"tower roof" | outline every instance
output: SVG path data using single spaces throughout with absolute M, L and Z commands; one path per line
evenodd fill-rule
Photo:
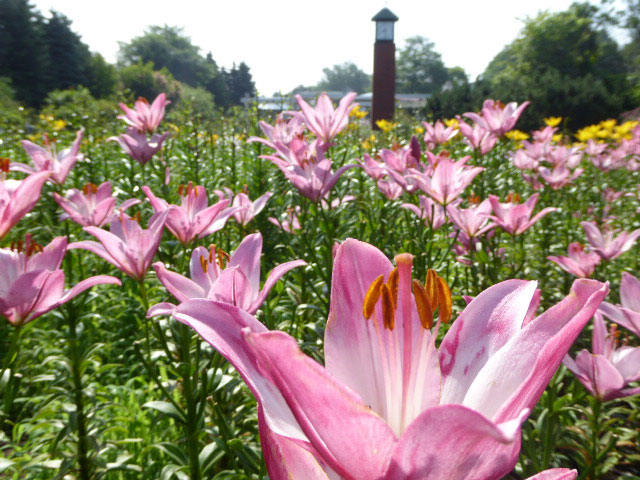
M 399 20 L 399 18 L 387 8 L 384 8 L 378 12 L 372 19 L 372 21 L 378 22 L 379 21 L 391 21 L 395 22 Z

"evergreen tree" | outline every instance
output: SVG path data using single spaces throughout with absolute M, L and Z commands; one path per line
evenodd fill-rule
M 49 66 L 46 77 L 47 81 L 47 91 L 58 89 L 64 89 L 75 86 L 87 84 L 87 78 L 85 74 L 88 69 L 91 58 L 88 48 L 80 41 L 80 37 L 71 30 L 71 21 L 64 15 L 55 11 L 51 11 L 51 18 L 44 24 L 44 38 L 49 59 Z

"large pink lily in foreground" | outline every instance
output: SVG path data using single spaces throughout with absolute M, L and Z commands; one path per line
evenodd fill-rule
M 22 163 L 11 163 L 11 170 L 33 173 L 44 171 L 51 172 L 51 180 L 57 184 L 62 185 L 66 180 L 70 172 L 76 164 L 83 156 L 79 152 L 84 132 L 83 128 L 76 133 L 76 138 L 70 147 L 57 153 L 55 142 L 46 137 L 46 148 L 40 146 L 30 141 L 26 140 L 22 142 L 24 148 L 35 164 L 35 168 Z
M 166 99 L 166 93 L 160 93 L 150 106 L 147 98 L 141 97 L 135 102 L 134 110 L 130 108 L 125 104 L 120 102 L 120 106 L 126 115 L 121 115 L 117 118 L 124 120 L 128 125 L 137 129 L 143 132 L 153 133 L 164 118 L 166 104 L 172 103 Z
M 4 178 L 7 168 L 6 161 L 3 169 L 2 159 L 0 159 L 0 240 L 29 212 L 34 208 L 40 197 L 42 188 L 44 184 L 52 174 L 47 171 L 31 174 L 22 181 Z
M 437 349 L 435 344 L 439 322 L 434 327 L 433 313 L 437 308 L 445 321 L 451 315 L 451 296 L 444 281 L 431 272 L 425 286 L 412 279 L 413 256 L 406 254 L 396 256 L 397 268 L 376 248 L 355 240 L 347 240 L 338 248 L 334 265 L 330 312 L 325 337 L 325 367 L 303 354 L 294 338 L 280 331 L 269 331 L 252 316 L 233 306 L 209 300 L 190 300 L 178 306 L 173 317 L 191 326 L 234 365 L 259 400 L 261 438 L 270 475 L 274 479 L 447 479 L 484 480 L 499 479 L 511 471 L 517 461 L 520 447 L 520 426 L 535 405 L 571 345 L 608 292 L 608 285 L 591 280 L 576 280 L 568 297 L 540 316 L 522 326 L 535 295 L 536 282 L 512 280 L 495 285 L 478 295 L 459 316 Z M 572 478 L 573 471 L 546 472 L 547 478 Z
M 102 275 L 91 277 L 80 282 L 69 290 L 65 290 L 65 273 L 60 267 L 67 249 L 67 237 L 57 237 L 48 245 L 42 248 L 27 236 L 25 243 L 20 242 L 16 248 L 0 250 L 0 316 L 4 316 L 13 326 L 21 326 L 69 301 L 89 288 L 99 284 L 121 284 L 120 280 L 111 276 Z
M 197 238 L 203 238 L 223 228 L 230 216 L 238 208 L 225 208 L 232 202 L 226 199 L 209 206 L 206 189 L 202 186 L 195 186 L 190 182 L 187 187 L 180 186 L 181 205 L 171 205 L 163 199 L 156 197 L 148 186 L 143 186 L 142 189 L 157 213 L 168 211 L 166 226 L 184 246 L 188 244 Z
M 628 396 L 640 394 L 640 387 L 626 388 L 631 383 L 640 379 L 640 347 L 620 346 L 618 337 L 617 326 L 613 324 L 608 333 L 606 324 L 600 313 L 596 313 L 594 320 L 592 351 L 582 349 L 574 361 L 569 355 L 565 358 L 564 363 L 593 395 L 603 401 L 607 401 Z
M 255 314 L 279 279 L 290 270 L 307 264 L 302 260 L 295 260 L 276 266 L 266 280 L 264 287 L 260 291 L 260 263 L 263 241 L 261 233 L 255 233 L 244 238 L 234 253 L 230 256 L 213 246 L 208 250 L 203 247 L 197 247 L 192 253 L 190 265 L 191 279 L 169 270 L 160 261 L 154 264 L 158 278 L 170 292 L 181 302 L 196 298 L 209 298 L 234 305 L 251 314 Z M 149 315 L 171 314 L 177 307 L 170 303 L 161 303 L 151 307 Z
M 143 280 L 157 251 L 163 234 L 164 226 L 169 210 L 153 215 L 148 229 L 143 229 L 139 223 L 139 219 L 130 217 L 125 212 L 111 222 L 110 232 L 93 226 L 84 227 L 85 231 L 96 237 L 101 242 L 89 241 L 75 242 L 69 245 L 69 249 L 86 249 L 98 255 L 137 281 Z

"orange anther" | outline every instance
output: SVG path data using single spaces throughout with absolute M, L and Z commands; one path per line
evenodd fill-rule
M 381 287 L 385 276 L 381 274 L 380 276 L 376 278 L 370 287 L 365 296 L 363 307 L 363 313 L 366 320 L 370 319 L 374 311 L 376 303 L 377 303 L 381 293 Z
M 433 309 L 432 309 L 425 289 L 419 281 L 414 279 L 413 282 L 413 291 L 419 316 L 422 326 L 426 329 L 431 329 L 433 325 Z
M 393 330 L 395 323 L 395 310 L 392 298 L 392 293 L 390 288 L 388 284 L 382 284 L 381 289 L 381 295 L 383 318 L 384 326 L 390 330 Z

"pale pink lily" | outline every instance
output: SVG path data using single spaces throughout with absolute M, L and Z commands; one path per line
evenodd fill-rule
M 75 242 L 69 245 L 68 249 L 86 249 L 98 255 L 134 279 L 140 282 L 144 279 L 159 246 L 162 237 L 164 226 L 169 210 L 154 215 L 150 220 L 148 229 L 143 229 L 136 219 L 129 217 L 125 212 L 111 222 L 110 231 L 91 226 L 83 227 L 85 231 L 96 237 L 101 242 L 89 241 Z
M 116 137 L 111 137 L 106 140 L 111 141 L 115 141 L 120 145 L 123 150 L 142 165 L 148 163 L 152 158 L 162 147 L 163 143 L 169 135 L 168 132 L 162 135 L 157 134 L 153 134 L 150 140 L 145 133 L 140 131 L 136 128 L 132 128 L 127 129 L 127 133 Z
M 297 206 L 294 208 L 290 207 L 287 211 L 285 218 L 281 220 L 271 217 L 268 218 L 269 221 L 287 233 L 294 234 L 296 230 L 300 230 L 302 228 L 299 220 L 299 216 L 301 211 L 301 207 Z
M 4 238 L 11 229 L 28 213 L 34 208 L 40 198 L 42 187 L 51 175 L 50 171 L 44 171 L 32 174 L 28 176 L 22 181 L 4 178 L 6 172 L 0 168 L 0 239 Z
M 330 312 L 325 334 L 325 367 L 302 353 L 296 340 L 283 332 L 269 331 L 259 321 L 236 307 L 211 300 L 191 300 L 180 304 L 172 315 L 196 330 L 236 367 L 258 399 L 261 437 L 271 478 L 378 480 L 412 479 L 441 480 L 498 480 L 511 471 L 517 461 L 520 445 L 520 426 L 541 395 L 568 350 L 608 292 L 608 286 L 592 280 L 577 280 L 567 298 L 523 327 L 536 291 L 536 282 L 509 280 L 485 290 L 467 306 L 436 349 L 437 326 L 432 332 L 433 318 L 426 306 L 436 300 L 411 281 L 413 256 L 406 254 L 396 256 L 397 270 L 377 248 L 349 239 L 339 246 L 334 265 Z M 439 281 L 438 307 L 448 309 L 450 298 Z
M 550 207 L 545 208 L 535 215 L 531 217 L 539 198 L 539 194 L 535 193 L 525 203 L 521 204 L 515 203 L 515 198 L 513 202 L 501 203 L 499 197 L 492 195 L 488 196 L 490 201 L 495 215 L 489 216 L 494 222 L 504 230 L 512 235 L 517 235 L 521 234 L 532 226 L 543 217 L 552 212 L 560 210 L 558 208 Z
M 67 237 L 57 237 L 48 246 L 41 247 L 33 242 L 28 235 L 25 243 L 19 242 L 16 249 L 0 249 L 0 306 L 0 316 L 4 316 L 13 325 L 19 327 L 69 301 L 87 289 L 99 284 L 121 284 L 120 280 L 111 276 L 102 275 L 91 277 L 80 282 L 70 289 L 65 291 L 65 273 L 60 267 L 67 248 Z
M 54 192 L 54 197 L 57 203 L 67 212 L 61 216 L 62 221 L 68 218 L 83 226 L 91 226 L 102 227 L 108 224 L 111 220 L 116 208 L 117 198 L 113 196 L 113 191 L 110 182 L 104 182 L 99 186 L 89 183 L 81 190 L 75 188 L 69 191 L 66 198 Z M 139 199 L 128 199 L 117 209 L 121 212 L 125 212 L 128 208 L 141 202 Z
M 284 263 L 275 267 L 267 278 L 264 287 L 260 290 L 260 263 L 263 241 L 261 233 L 255 233 L 244 238 L 233 254 L 227 259 L 226 253 L 213 246 L 208 250 L 203 247 L 198 247 L 193 251 L 190 264 L 191 279 L 169 270 L 160 261 L 154 264 L 158 278 L 172 295 L 180 302 L 198 298 L 206 298 L 234 305 L 251 314 L 255 314 L 264 302 L 271 290 L 282 276 L 292 269 L 307 264 L 302 260 L 296 260 Z M 149 316 L 171 314 L 177 305 L 165 302 L 153 306 L 149 311 Z
M 605 260 L 612 260 L 618 257 L 630 249 L 635 243 L 640 234 L 640 228 L 631 232 L 621 232 L 615 238 L 616 231 L 605 229 L 603 234 L 594 222 L 583 221 L 581 224 L 585 231 L 588 240 L 595 252 L 601 256 Z
M 419 188 L 430 196 L 441 205 L 446 206 L 458 198 L 471 183 L 476 176 L 485 169 L 482 167 L 469 167 L 465 164 L 471 157 L 466 156 L 456 161 L 446 156 L 441 156 L 433 169 L 433 173 L 421 172 L 415 169 L 411 170 L 412 176 L 416 181 Z
M 397 183 L 391 179 L 385 180 L 377 180 L 378 190 L 390 200 L 394 200 L 399 198 L 403 194 L 405 190 Z
M 492 210 L 492 206 L 489 199 L 485 199 L 484 201 L 465 209 L 460 208 L 456 205 L 451 205 L 447 206 L 447 211 L 453 223 L 466 234 L 469 239 L 480 236 L 496 225 L 488 218 Z
M 540 167 L 538 170 L 539 175 L 552 189 L 557 190 L 571 183 L 582 174 L 584 170 L 581 167 L 576 169 L 572 172 L 564 163 L 552 168 Z
M 358 159 L 357 161 L 369 176 L 375 180 L 380 180 L 385 178 L 388 174 L 386 165 L 384 161 L 379 162 L 373 159 L 370 155 L 365 153 L 362 160 Z
M 640 347 L 619 346 L 618 334 L 616 325 L 612 325 L 608 333 L 606 324 L 600 313 L 596 313 L 594 320 L 592 351 L 584 349 L 580 351 L 575 360 L 567 355 L 563 362 L 577 377 L 592 394 L 602 401 L 607 401 L 633 395 L 640 394 L 640 387 L 632 388 L 625 388 L 631 383 L 640 379 Z
M 401 206 L 410 210 L 420 218 L 425 220 L 425 224 L 434 230 L 438 229 L 444 225 L 446 221 L 446 208 L 438 204 L 428 197 L 420 194 L 419 199 L 420 205 L 418 206 L 407 203 L 402 204 Z
M 471 119 L 483 128 L 490 131 L 496 136 L 501 137 L 507 132 L 514 128 L 517 121 L 524 110 L 530 104 L 529 100 L 518 106 L 516 102 L 512 102 L 506 105 L 487 98 L 484 103 L 481 114 L 469 112 L 463 115 Z
M 315 108 L 311 107 L 299 94 L 295 96 L 301 109 L 301 114 L 306 125 L 315 135 L 325 143 L 329 143 L 347 126 L 349 118 L 349 114 L 356 105 L 352 103 L 358 93 L 352 92 L 341 99 L 337 109 L 335 109 L 331 100 L 326 93 L 320 94 Z
M 245 226 L 254 219 L 256 215 L 260 213 L 265 207 L 267 202 L 273 194 L 272 192 L 268 192 L 259 197 L 255 201 L 251 201 L 247 194 L 244 192 L 240 192 L 233 199 L 232 207 L 237 209 L 233 212 L 233 216 L 238 223 Z
M 419 188 L 413 174 L 413 169 L 417 169 L 422 172 L 431 170 L 423 164 L 421 160 L 421 151 L 417 137 L 413 136 L 409 145 L 397 150 L 382 149 L 380 156 L 384 164 L 386 171 L 390 177 L 408 193 L 413 193 Z
M 280 145 L 289 146 L 293 139 L 302 136 L 305 130 L 302 116 L 297 112 L 286 112 L 293 116 L 288 120 L 284 117 L 285 113 L 279 114 L 277 118 L 274 126 L 262 121 L 258 122 L 260 127 L 268 139 L 253 136 L 248 138 L 247 142 L 260 142 L 278 151 Z
M 459 132 L 454 126 L 446 127 L 444 123 L 440 120 L 437 120 L 433 125 L 427 122 L 423 122 L 425 130 L 424 140 L 429 149 L 434 149 L 436 146 L 444 144 L 453 138 Z
M 602 259 L 597 253 L 585 251 L 585 246 L 575 241 L 568 246 L 568 256 L 548 256 L 547 258 L 560 266 L 565 271 L 580 278 L 587 278 L 591 276 Z
M 142 189 L 157 213 L 168 212 L 165 225 L 183 245 L 187 245 L 197 238 L 201 239 L 223 228 L 229 217 L 238 209 L 234 208 L 226 208 L 231 202 L 227 199 L 209 206 L 206 189 L 202 186 L 193 186 L 191 181 L 187 187 L 180 186 L 181 205 L 171 205 L 163 199 L 156 197 L 148 186 L 143 186 Z
M 130 108 L 125 104 L 120 102 L 120 106 L 126 115 L 121 115 L 117 118 L 124 120 L 128 125 L 137 129 L 143 132 L 153 133 L 157 128 L 164 118 L 166 104 L 172 103 L 166 99 L 166 93 L 160 93 L 150 106 L 147 98 L 141 97 L 135 102 L 134 110 Z
M 84 156 L 79 151 L 84 133 L 84 128 L 77 132 L 75 140 L 70 147 L 57 153 L 55 140 L 52 141 L 46 136 L 46 149 L 28 140 L 23 140 L 22 145 L 35 164 L 35 168 L 22 163 L 11 163 L 11 170 L 32 173 L 47 171 L 51 172 L 51 180 L 55 183 L 61 185 L 65 182 L 70 172 L 76 164 Z
M 491 131 L 484 128 L 478 124 L 474 124 L 473 127 L 462 120 L 459 120 L 459 127 L 461 132 L 466 139 L 468 144 L 474 149 L 479 151 L 481 155 L 485 155 L 494 148 L 498 140 L 498 137 L 494 135 Z
M 640 338 L 640 280 L 627 272 L 623 272 L 620 290 L 620 305 L 614 305 L 608 302 L 603 302 L 600 308 L 601 312 L 615 322 L 629 330 Z

